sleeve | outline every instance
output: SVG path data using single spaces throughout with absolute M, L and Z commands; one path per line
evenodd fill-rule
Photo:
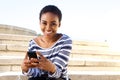
M 28 72 L 26 73 L 27 72 L 23 72 L 23 74 L 30 77 L 34 77 L 41 76 L 41 70 L 37 68 L 29 68 Z
M 53 63 L 56 65 L 56 72 L 54 74 L 50 74 L 49 72 L 48 76 L 51 77 L 59 78 L 61 76 L 62 72 L 62 70 L 66 68 L 68 64 L 69 58 L 70 53 L 72 48 L 72 41 L 69 37 L 68 39 L 64 40 L 64 42 L 59 52 L 55 54 L 57 55 L 56 56 Z
M 28 72 L 26 73 L 25 74 L 25 75 L 34 77 L 41 76 L 42 71 L 40 69 L 36 68 L 29 68 Z M 28 51 L 31 51 L 36 50 L 36 47 L 33 41 L 32 40 L 29 42 Z

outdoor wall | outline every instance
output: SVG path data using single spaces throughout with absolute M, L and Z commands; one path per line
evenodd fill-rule
M 9 25 L 0 24 L 0 34 L 13 34 L 24 35 L 28 35 L 35 36 L 37 33 L 35 31 L 28 29 L 20 27 Z

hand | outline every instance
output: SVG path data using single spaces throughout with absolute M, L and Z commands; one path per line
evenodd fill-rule
M 49 60 L 43 56 L 40 52 L 36 52 L 37 54 L 40 58 L 38 61 L 39 61 L 38 68 L 42 69 L 43 70 L 47 71 L 51 73 L 54 73 L 56 70 L 55 65 Z
M 28 69 L 31 68 L 36 67 L 38 65 L 37 61 L 38 63 L 38 59 L 32 58 L 29 60 L 29 58 L 27 54 L 27 51 L 24 59 L 21 65 L 21 67 L 22 71 L 27 72 L 28 72 Z

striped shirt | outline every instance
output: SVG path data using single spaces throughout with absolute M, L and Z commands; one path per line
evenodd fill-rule
M 28 51 L 39 51 L 42 55 L 48 59 L 54 64 L 56 65 L 56 72 L 54 74 L 50 74 L 50 73 L 43 70 L 41 70 L 37 68 L 29 68 L 29 70 L 27 74 L 28 76 L 37 77 L 47 73 L 48 75 L 48 77 L 53 77 L 57 78 L 61 77 L 65 78 L 67 75 L 67 67 L 69 59 L 69 57 L 72 47 L 72 41 L 70 37 L 64 34 L 62 34 L 61 38 L 55 43 L 54 44 L 52 47 L 48 48 L 43 48 L 38 45 L 34 40 L 34 39 L 30 41 Z

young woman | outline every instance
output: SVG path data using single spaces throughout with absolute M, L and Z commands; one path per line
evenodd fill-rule
M 56 6 L 52 5 L 46 5 L 41 11 L 39 15 L 40 24 L 40 28 L 44 35 L 38 36 L 30 41 L 29 46 L 28 52 L 29 51 L 36 51 L 36 54 L 40 57 L 38 58 L 33 58 L 29 59 L 27 52 L 22 64 L 21 67 L 24 74 L 28 74 L 26 75 L 31 77 L 29 77 L 29 80 L 67 80 L 67 69 L 69 58 L 70 53 L 72 48 L 72 41 L 70 37 L 66 35 L 61 33 L 57 33 L 57 31 L 61 24 L 62 14 L 61 12 Z

